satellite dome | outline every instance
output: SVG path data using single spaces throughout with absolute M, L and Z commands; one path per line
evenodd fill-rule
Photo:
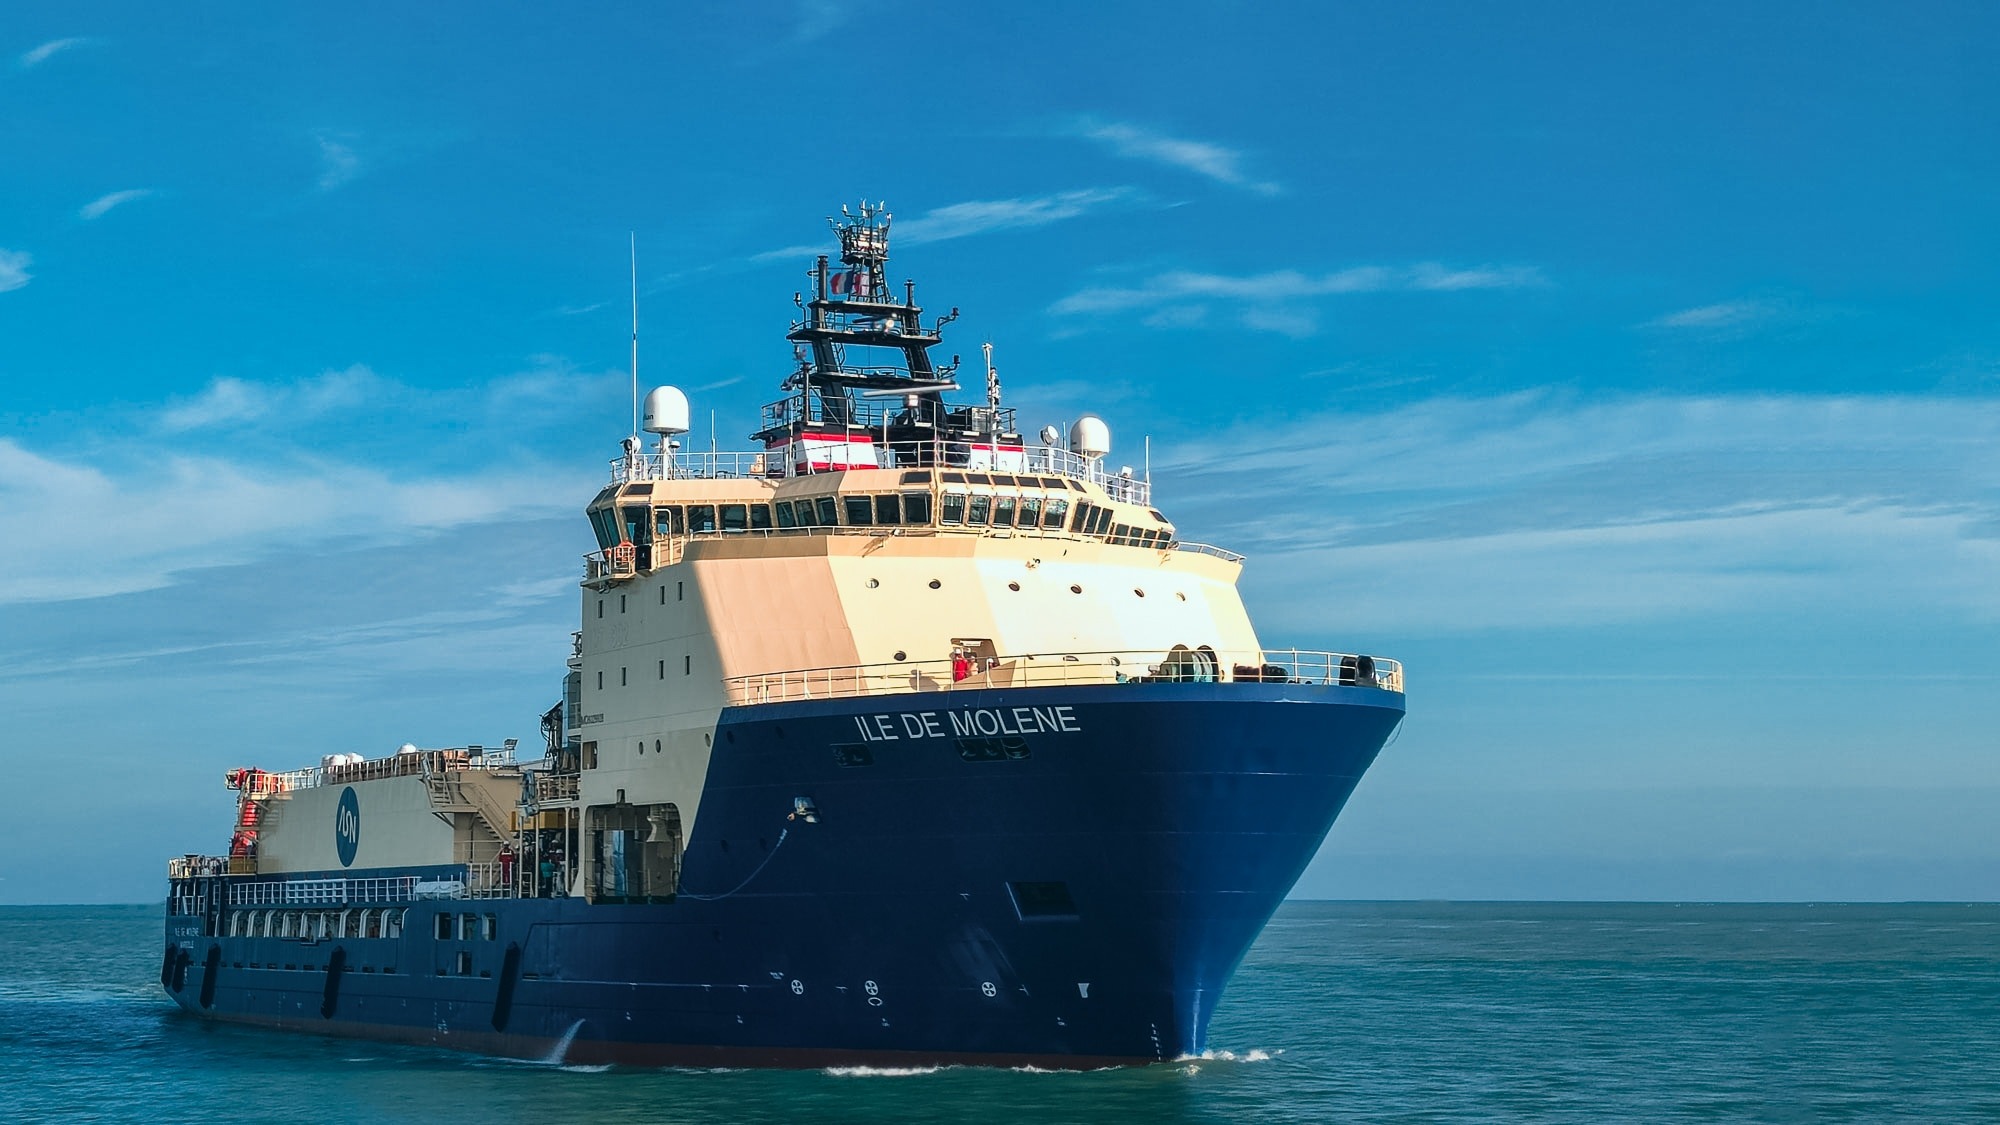
M 1069 437 L 1071 448 L 1076 453 L 1087 458 L 1099 458 L 1111 450 L 1111 437 L 1109 429 L 1104 421 L 1093 414 L 1084 414 L 1071 425 Z
M 643 415 L 643 428 L 646 432 L 663 435 L 681 434 L 689 430 L 690 409 L 686 395 L 680 389 L 670 386 L 661 386 L 650 391 L 644 400 Z

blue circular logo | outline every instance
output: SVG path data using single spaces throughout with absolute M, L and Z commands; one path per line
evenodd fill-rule
M 359 840 L 359 814 L 358 799 L 354 789 L 350 786 L 343 791 L 337 807 L 335 829 L 335 839 L 338 856 L 343 867 L 351 866 L 355 858 Z

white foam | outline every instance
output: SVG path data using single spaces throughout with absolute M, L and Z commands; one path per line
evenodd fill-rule
M 938 1066 L 920 1067 L 890 1067 L 852 1066 L 850 1067 L 829 1067 L 824 1069 L 824 1073 L 837 1077 L 908 1077 L 932 1074 L 944 1069 Z
M 1173 1061 L 1190 1063 L 1205 1062 L 1249 1063 L 1270 1061 L 1283 1053 L 1283 1048 L 1273 1052 L 1268 1052 L 1262 1049 L 1252 1049 L 1242 1054 L 1227 1050 L 1212 1049 L 1204 1051 L 1198 1055 L 1183 1055 Z

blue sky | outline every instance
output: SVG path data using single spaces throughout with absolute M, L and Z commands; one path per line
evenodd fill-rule
M 163 857 L 226 843 L 228 765 L 312 763 L 323 753 L 523 737 L 558 691 L 587 529 L 579 514 L 627 426 L 627 232 L 639 240 L 644 381 L 678 383 L 736 448 L 789 365 L 788 302 L 840 202 L 886 198 L 897 216 L 892 277 L 916 277 L 920 302 L 964 309 L 946 351 L 993 342 L 1010 398 L 1034 424 L 1101 412 L 1130 462 L 1150 434 L 1159 496 L 1186 536 L 1250 552 L 1244 592 L 1269 642 L 1379 652 L 1408 662 L 1411 719 L 1362 786 L 1299 891 L 1330 897 L 1993 899 L 2000 885 L 2000 95 L 1992 5 L 1090 5 L 1067 11 L 809 3 L 561 10 L 530 6 L 13 4 L 0 31 L 0 701 L 11 790 L 0 901 L 125 901 L 157 897 Z

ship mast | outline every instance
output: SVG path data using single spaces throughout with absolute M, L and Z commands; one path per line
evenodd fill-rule
M 803 314 L 787 335 L 799 364 L 785 384 L 790 399 L 767 406 L 764 428 L 753 436 L 775 449 L 802 440 L 825 441 L 828 434 L 845 429 L 853 441 L 865 432 L 879 445 L 880 464 L 966 464 L 974 443 L 989 451 L 1004 440 L 1019 441 L 1012 431 L 1012 412 L 1000 408 L 997 381 L 988 356 L 986 402 L 978 407 L 949 405 L 944 397 L 955 390 L 959 356 L 939 364 L 930 353 L 942 340 L 942 330 L 960 315 L 957 307 L 926 325 L 911 281 L 903 281 L 901 294 L 890 293 L 887 266 L 892 218 L 885 204 L 862 202 L 857 211 L 845 206 L 829 223 L 839 242 L 838 264 L 821 254 L 812 266 L 810 299 L 794 296 Z M 791 458 L 793 464 L 817 465 L 817 458 Z

